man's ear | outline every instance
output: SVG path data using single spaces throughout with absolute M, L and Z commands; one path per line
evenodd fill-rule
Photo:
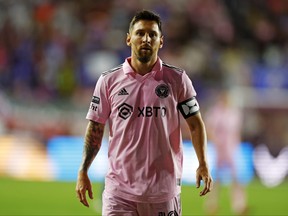
M 164 43 L 164 36 L 162 35 L 160 39 L 160 44 L 159 48 L 162 48 Z
M 126 42 L 127 46 L 131 46 L 131 38 L 130 33 L 127 33 L 126 40 Z

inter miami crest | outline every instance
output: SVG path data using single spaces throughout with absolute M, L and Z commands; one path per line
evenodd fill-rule
M 155 92 L 157 96 L 161 98 L 165 98 L 168 97 L 169 93 L 169 89 L 167 85 L 165 84 L 161 84 L 159 85 L 155 88 Z

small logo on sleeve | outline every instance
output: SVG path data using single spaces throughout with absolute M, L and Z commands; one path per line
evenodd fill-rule
M 195 97 L 193 97 L 178 104 L 178 108 L 182 114 L 184 118 L 187 118 L 196 114 L 199 110 L 200 109 L 197 101 Z
M 93 96 L 92 99 L 92 103 L 94 103 L 99 104 L 100 102 L 100 98 L 96 96 Z
M 90 109 L 94 111 L 97 111 L 98 108 L 96 104 L 99 104 L 100 102 L 100 98 L 96 96 L 93 96 L 92 99 L 90 106 Z

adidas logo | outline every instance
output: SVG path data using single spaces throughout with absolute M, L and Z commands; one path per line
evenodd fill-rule
M 119 91 L 118 95 L 129 95 L 129 94 L 125 88 L 123 88 Z

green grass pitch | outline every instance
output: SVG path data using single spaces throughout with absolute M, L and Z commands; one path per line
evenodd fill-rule
M 86 208 L 76 199 L 75 188 L 75 182 L 46 182 L 24 181 L 4 178 L 0 178 L 0 216 L 29 216 L 64 215 L 68 216 L 100 215 L 101 209 L 101 205 L 100 194 L 104 185 L 97 183 L 93 183 L 94 200 L 90 202 L 90 208 Z M 259 181 L 255 180 L 247 186 L 247 192 L 249 207 L 249 215 L 257 215 L 261 216 L 268 215 L 274 216 L 281 215 L 288 215 L 288 183 L 287 181 L 274 188 L 268 188 L 260 184 Z M 195 215 L 204 215 L 204 203 L 205 197 L 199 197 L 199 193 L 200 189 L 196 189 L 195 185 L 184 185 L 182 189 L 182 198 L 183 216 Z M 221 192 L 220 199 L 220 211 L 218 215 L 233 215 L 230 209 L 229 192 L 227 186 L 223 186 Z

